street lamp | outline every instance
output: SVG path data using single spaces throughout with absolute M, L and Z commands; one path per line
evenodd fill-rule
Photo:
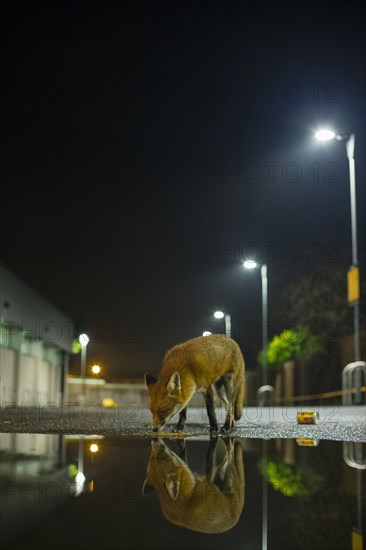
M 243 264 L 246 269 L 253 269 L 257 267 L 257 263 L 255 261 L 251 260 L 245 260 Z
M 315 134 L 316 139 L 323 141 L 337 140 L 345 143 L 346 150 L 349 166 L 350 196 L 351 218 L 352 240 L 352 266 L 348 273 L 348 302 L 354 309 L 354 355 L 355 361 L 361 360 L 360 353 L 360 309 L 359 273 L 357 247 L 357 227 L 356 204 L 356 191 L 355 168 L 354 152 L 355 140 L 355 134 L 351 134 L 346 136 L 338 135 L 333 131 L 329 129 L 320 129 Z M 356 391 L 355 402 L 359 404 L 362 400 L 361 395 L 361 372 L 357 371 L 355 378 L 355 389 Z
M 91 368 L 93 374 L 97 375 L 100 374 L 101 370 L 101 367 L 98 365 L 93 365 Z
M 86 479 L 84 473 L 84 442 L 82 438 L 80 438 L 78 444 L 78 470 L 77 474 L 75 478 L 75 483 L 74 492 L 75 496 L 79 496 L 82 493 Z M 79 340 L 80 342 L 80 337 Z
M 224 312 L 220 311 L 216 311 L 214 314 L 214 316 L 216 319 L 220 319 L 224 318 L 225 315 Z
M 86 347 L 88 345 L 89 341 L 89 337 L 84 333 L 81 333 L 79 337 L 79 343 L 80 343 L 82 347 Z
M 79 342 L 81 346 L 81 368 L 82 390 L 82 400 L 86 399 L 85 398 L 85 387 L 86 365 L 86 349 L 89 342 L 89 338 L 85 333 L 81 333 L 79 337 Z
M 318 130 L 315 134 L 316 139 L 317 139 L 320 141 L 328 141 L 334 139 L 336 136 L 335 132 L 331 131 L 333 130 L 325 129 L 320 129 L 322 130 Z
M 225 332 L 226 336 L 230 337 L 231 335 L 231 317 L 229 314 L 225 314 L 225 313 L 221 311 L 217 311 L 213 314 L 216 319 L 220 319 L 225 318 Z
M 262 347 L 263 351 L 262 356 L 262 385 L 263 387 L 267 385 L 267 357 L 268 335 L 268 288 L 267 267 L 266 263 L 261 265 L 262 299 Z M 262 550 L 267 550 L 268 532 L 268 483 L 265 475 L 263 475 L 262 482 Z M 262 440 L 262 455 L 264 467 L 267 467 L 268 453 L 268 444 L 267 440 Z M 260 266 L 254 261 L 249 259 L 243 262 L 243 266 L 245 269 L 252 270 Z
M 261 267 L 262 296 L 262 347 L 263 351 L 262 356 L 262 384 L 263 386 L 267 384 L 267 354 L 266 352 L 268 344 L 268 289 L 267 266 L 265 263 L 260 266 L 256 262 L 252 260 L 246 260 L 243 264 L 244 268 L 250 270 Z
M 209 331 L 204 331 L 202 335 L 203 336 L 205 337 L 210 335 L 213 334 Z

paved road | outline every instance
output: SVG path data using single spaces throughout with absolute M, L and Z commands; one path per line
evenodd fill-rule
M 150 427 L 151 415 L 148 409 L 140 409 L 131 403 L 116 409 L 103 409 L 98 405 L 90 403 L 83 406 L 72 404 L 65 404 L 63 408 L 50 405 L 46 407 L 9 409 L 1 408 L 0 432 L 33 433 L 92 434 L 143 437 L 153 437 Z M 267 407 L 261 408 L 249 407 L 245 409 L 242 419 L 237 423 L 232 434 L 239 437 L 268 439 L 277 438 L 308 438 L 366 442 L 366 407 L 317 406 L 303 408 L 315 410 L 319 413 L 319 424 L 306 426 L 297 424 L 296 417 L 299 407 Z M 207 415 L 204 408 L 188 409 L 187 422 L 183 436 L 190 437 L 209 436 Z M 216 414 L 220 425 L 224 420 L 224 411 L 219 409 Z M 165 433 L 167 437 L 173 426 L 169 426 Z M 172 432 L 171 437 L 177 437 Z

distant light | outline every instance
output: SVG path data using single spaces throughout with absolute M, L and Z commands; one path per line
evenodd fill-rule
M 249 269 L 253 269 L 257 267 L 257 263 L 255 261 L 251 260 L 245 260 L 243 264 L 244 268 Z
M 214 317 L 217 319 L 221 319 L 223 318 L 225 314 L 221 311 L 217 311 L 214 313 Z
M 89 337 L 84 333 L 81 333 L 79 337 L 79 343 L 80 343 L 82 347 L 86 347 L 88 345 L 89 341 Z
M 95 374 L 99 374 L 101 371 L 101 369 L 99 365 L 93 365 L 91 369 L 94 375 Z
M 78 483 L 84 483 L 86 479 L 84 474 L 82 472 L 78 471 L 77 476 L 76 474 L 75 481 Z
M 324 129 L 317 131 L 315 134 L 316 139 L 320 140 L 321 141 L 326 141 L 334 139 L 336 136 L 335 132 L 332 131 L 328 129 Z
M 90 450 L 93 454 L 94 453 L 98 452 L 99 448 L 99 446 L 95 443 L 94 443 L 90 445 Z
M 75 479 L 75 496 L 77 496 L 81 494 L 82 493 L 86 478 L 85 477 L 83 473 L 79 471 L 76 476 Z
M 102 406 L 107 408 L 111 407 L 115 407 L 117 405 L 113 398 L 103 398 L 102 402 Z
M 202 335 L 203 336 L 205 337 L 210 335 L 213 334 L 209 331 L 204 331 Z

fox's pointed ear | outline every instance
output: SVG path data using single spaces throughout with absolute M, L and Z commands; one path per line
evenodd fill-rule
M 172 395 L 176 395 L 181 392 L 181 385 L 180 376 L 179 374 L 176 370 L 171 376 L 167 385 L 167 387 L 168 393 Z
M 145 379 L 145 383 L 147 387 L 154 385 L 157 381 L 157 378 L 156 378 L 148 373 L 145 373 L 144 377 Z
M 177 499 L 179 495 L 180 485 L 180 479 L 178 475 L 176 474 L 170 474 L 167 479 L 166 482 L 166 487 L 169 494 L 173 501 Z
M 147 478 L 146 478 L 143 484 L 142 493 L 143 496 L 145 496 L 149 493 L 153 492 L 155 489 L 155 487 L 150 484 Z

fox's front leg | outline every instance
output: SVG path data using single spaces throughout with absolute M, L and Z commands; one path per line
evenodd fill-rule
M 178 431 L 182 431 L 185 425 L 186 420 L 187 408 L 186 406 L 179 414 L 179 420 L 177 425 L 176 428 Z
M 215 413 L 214 402 L 214 395 L 212 386 L 210 386 L 207 390 L 205 395 L 206 407 L 210 425 L 210 431 L 211 433 L 219 431 L 218 430 L 218 425 Z
M 187 464 L 187 451 L 186 444 L 184 439 L 178 439 L 177 441 L 177 445 L 179 449 L 179 457 L 182 460 Z
M 219 439 L 217 438 L 213 438 L 215 439 L 210 439 L 210 441 L 206 456 L 205 473 L 207 477 L 211 482 L 214 476 L 215 466 L 216 450 L 218 445 Z

